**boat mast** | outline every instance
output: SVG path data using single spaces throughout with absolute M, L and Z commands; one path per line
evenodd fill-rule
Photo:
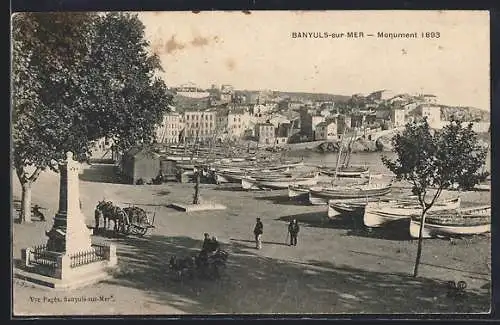
M 338 154 L 336 167 L 335 174 L 335 180 L 337 177 L 338 171 L 341 158 L 343 143 L 346 132 L 346 130 L 345 128 L 342 136 L 341 141 L 339 145 L 339 149 Z

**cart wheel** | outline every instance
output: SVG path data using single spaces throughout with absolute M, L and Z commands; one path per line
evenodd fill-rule
M 123 234 L 127 235 L 130 234 L 130 226 L 128 225 L 124 225 L 123 230 Z
M 137 235 L 142 236 L 144 236 L 146 234 L 147 230 L 147 228 L 138 228 L 137 231 Z

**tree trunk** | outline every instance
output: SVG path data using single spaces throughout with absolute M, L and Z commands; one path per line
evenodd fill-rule
M 31 183 L 28 181 L 22 184 L 22 198 L 20 220 L 23 223 L 30 223 L 32 222 L 31 217 L 31 201 L 32 190 Z
M 413 277 L 417 277 L 418 275 L 418 270 L 420 262 L 422 249 L 423 239 L 423 232 L 425 221 L 426 214 L 427 210 L 423 208 L 420 225 L 419 231 L 419 235 L 417 253 L 415 264 L 414 268 Z
M 195 191 L 193 200 L 193 204 L 199 204 L 199 190 L 200 178 L 200 174 L 198 170 L 195 174 Z

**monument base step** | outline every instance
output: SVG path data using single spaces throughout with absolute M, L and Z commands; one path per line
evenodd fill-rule
M 173 203 L 169 205 L 171 207 L 178 210 L 186 212 L 202 211 L 211 210 L 225 210 L 226 206 L 216 203 L 209 203 L 193 204 Z
M 79 288 L 97 283 L 101 281 L 106 280 L 113 276 L 105 270 L 98 270 L 91 273 L 83 274 L 77 277 L 70 279 L 63 280 L 24 270 L 18 269 L 14 269 L 14 278 L 21 280 L 28 281 L 36 287 L 47 288 L 47 287 L 56 290 L 67 290 L 72 289 Z

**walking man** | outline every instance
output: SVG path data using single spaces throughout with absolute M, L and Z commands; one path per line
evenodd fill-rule
M 103 215 L 101 210 L 98 207 L 97 209 L 96 207 L 94 216 L 95 218 L 95 226 L 94 231 L 96 234 L 99 229 L 100 221 L 100 220 Z
M 260 218 L 256 218 L 256 224 L 254 230 L 255 239 L 256 245 L 256 249 L 261 249 L 262 247 L 262 239 L 263 229 L 263 225 Z
M 297 238 L 299 231 L 299 225 L 296 219 L 294 219 L 289 223 L 288 228 L 288 230 L 290 234 L 290 246 L 296 246 L 297 244 Z

